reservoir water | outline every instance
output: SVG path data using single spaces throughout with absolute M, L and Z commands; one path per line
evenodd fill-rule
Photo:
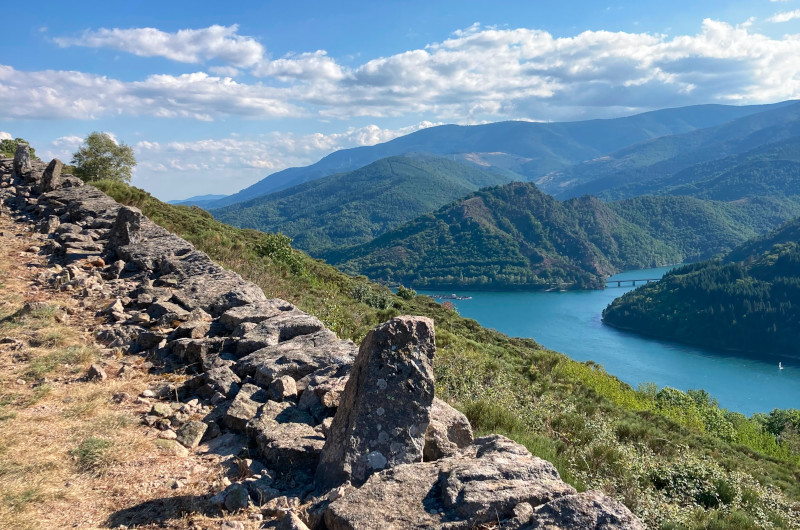
M 800 408 L 800 361 L 773 356 L 758 358 L 716 351 L 639 336 L 603 325 L 601 321 L 602 310 L 613 300 L 634 287 L 609 287 L 603 291 L 532 292 L 456 292 L 457 295 L 472 296 L 470 300 L 451 300 L 461 315 L 476 320 L 482 325 L 512 336 L 533 338 L 545 347 L 561 352 L 578 361 L 591 360 L 604 366 L 605 370 L 635 387 L 644 382 L 654 382 L 660 387 L 669 386 L 683 390 L 703 388 L 717 399 L 722 407 L 748 415 L 757 412 L 768 412 L 775 408 Z M 669 267 L 620 273 L 611 279 L 640 278 L 659 278 Z M 777 369 L 779 361 L 783 362 L 784 370 Z M 419 291 L 429 295 L 441 292 Z

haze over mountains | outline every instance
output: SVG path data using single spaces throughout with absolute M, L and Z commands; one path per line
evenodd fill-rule
M 716 105 L 703 105 L 660 110 L 622 118 L 556 123 L 503 122 L 472 126 L 446 125 L 428 128 L 378 145 L 340 150 L 307 167 L 291 168 L 275 173 L 235 194 L 206 205 L 209 208 L 223 207 L 336 173 L 357 169 L 382 158 L 416 152 L 440 155 L 460 155 L 462 160 L 490 168 L 515 171 L 519 180 L 534 180 L 556 170 L 609 154 L 637 143 L 659 137 L 689 132 L 726 123 L 736 119 L 782 107 L 787 103 L 769 105 L 734 106 Z

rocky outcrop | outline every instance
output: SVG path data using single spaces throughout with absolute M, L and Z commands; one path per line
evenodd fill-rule
M 61 162 L 40 163 L 22 146 L 14 160 L 0 158 L 0 205 L 21 220 L 35 224 L 53 265 L 45 275 L 54 288 L 105 301 L 97 315 L 96 337 L 126 358 L 143 354 L 152 373 L 172 373 L 170 379 L 140 397 L 153 405 L 141 420 L 159 432 L 160 443 L 176 455 L 198 450 L 228 456 L 237 467 L 247 454 L 247 473 L 206 502 L 221 509 L 237 510 L 254 503 L 268 516 L 285 515 L 278 524 L 288 528 L 470 528 L 487 524 L 507 528 L 641 528 L 640 524 L 624 506 L 598 492 L 576 493 L 548 462 L 534 457 L 523 447 L 498 435 L 473 440 L 468 420 L 461 413 L 434 397 L 433 360 L 435 352 L 434 324 L 430 319 L 410 316 L 394 318 L 371 331 L 359 347 L 336 336 L 317 319 L 283 300 L 266 298 L 260 288 L 220 266 L 190 244 L 153 223 L 137 209 L 120 205 L 98 190 L 60 172 Z M 98 365 L 86 379 L 126 377 L 130 370 L 106 373 Z

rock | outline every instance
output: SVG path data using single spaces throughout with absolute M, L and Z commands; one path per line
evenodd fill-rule
M 39 231 L 42 233 L 49 234 L 54 232 L 60 226 L 60 221 L 58 217 L 53 215 L 49 215 L 45 221 L 43 221 Z
M 260 322 L 250 331 L 244 334 L 237 344 L 237 354 L 245 355 L 265 347 L 276 345 L 280 342 L 287 341 L 296 337 L 310 334 L 324 330 L 324 326 L 318 318 L 296 310 L 281 312 Z
M 431 420 L 426 433 L 423 454 L 424 460 L 431 461 L 447 456 L 452 456 L 459 450 L 467 447 L 472 444 L 473 438 L 472 429 L 466 416 L 438 398 L 434 398 L 431 409 Z
M 531 520 L 531 525 L 520 527 L 532 530 L 537 529 L 547 530 L 581 528 L 590 528 L 600 530 L 624 529 L 629 530 L 644 530 L 644 525 L 623 505 L 597 491 L 588 491 L 559 498 L 537 508 Z
M 299 471 L 313 472 L 319 462 L 319 455 L 325 441 L 310 424 L 311 418 L 295 407 L 268 401 L 260 410 L 258 415 L 247 424 L 247 432 L 250 437 L 255 439 L 262 459 L 270 468 L 282 473 L 295 473 Z
M 173 412 L 172 407 L 167 403 L 159 402 L 152 405 L 151 409 L 149 414 L 153 416 L 164 418 L 171 416 Z
M 237 307 L 230 309 L 220 316 L 220 321 L 227 329 L 231 331 L 241 324 L 246 322 L 257 323 L 274 316 L 283 311 L 294 311 L 295 307 L 291 304 L 283 300 L 276 298 L 257 302 Z
M 158 319 L 168 314 L 172 314 L 177 315 L 177 318 L 182 319 L 187 318 L 190 313 L 180 306 L 170 302 L 159 301 L 151 304 L 147 310 L 147 314 L 154 319 Z
M 198 320 L 190 320 L 179 325 L 170 335 L 170 340 L 173 340 L 181 338 L 190 338 L 195 339 L 204 337 L 209 331 L 211 326 L 210 322 Z
M 30 153 L 30 145 L 23 143 L 17 143 L 16 150 L 13 162 L 13 170 L 16 175 L 23 177 L 30 175 L 32 168 Z
M 296 515 L 292 512 L 288 512 L 280 520 L 274 530 L 309 530 L 308 526 Z
M 235 369 L 240 376 L 254 376 L 259 380 L 259 384 L 267 385 L 275 378 L 286 374 L 298 380 L 315 371 L 333 365 L 352 364 L 357 348 L 352 342 L 339 340 L 334 333 L 324 328 L 317 332 L 299 336 L 272 346 L 262 348 L 240 359 Z
M 62 174 L 63 163 L 58 159 L 53 159 L 48 165 L 43 174 L 40 188 L 42 192 L 48 192 L 60 188 L 62 185 L 61 172 Z
M 176 440 L 177 436 L 175 432 L 176 431 L 168 430 L 167 431 L 163 431 L 158 434 L 158 438 L 162 439 L 171 440 Z
M 257 506 L 260 506 L 281 495 L 281 491 L 273 487 L 272 488 L 274 480 L 268 476 L 257 479 L 259 480 L 248 483 L 248 488 L 252 498 Z
M 174 440 L 156 439 L 154 443 L 157 448 L 161 451 L 167 454 L 174 456 L 181 457 L 185 457 L 189 454 L 187 449 Z
M 107 378 L 107 374 L 101 366 L 97 364 L 92 364 L 89 369 L 87 373 L 87 379 L 91 381 L 105 381 Z
M 241 380 L 231 369 L 225 366 L 213 368 L 188 381 L 186 386 L 197 388 L 198 395 L 205 397 L 211 397 L 216 392 L 220 392 L 224 397 L 232 398 L 238 393 Z
M 190 420 L 182 425 L 177 432 L 177 441 L 185 447 L 189 449 L 195 449 L 199 444 L 207 430 L 208 426 L 203 422 L 194 420 Z
M 124 307 L 120 299 L 118 298 L 112 302 L 107 305 L 102 311 L 102 313 L 107 314 L 120 313 L 124 312 Z
M 525 448 L 501 436 L 492 436 L 476 440 L 472 453 L 430 462 L 401 465 L 372 475 L 361 488 L 347 492 L 344 496 L 331 504 L 325 514 L 325 522 L 330 530 L 381 527 L 412 528 L 471 528 L 491 523 L 505 529 L 504 521 L 517 517 L 520 512 L 517 508 L 522 503 L 538 506 L 576 492 L 573 488 L 561 481 L 555 468 L 548 462 L 530 455 Z M 578 526 L 566 528 L 594 528 Z
M 224 504 L 227 509 L 232 512 L 247 508 L 249 501 L 249 496 L 247 488 L 240 484 L 233 484 L 227 491 L 225 498 Z
M 223 419 L 223 423 L 230 429 L 236 431 L 243 432 L 247 425 L 248 421 L 254 418 L 261 404 L 253 399 L 258 394 L 263 395 L 263 391 L 257 386 L 250 384 L 244 384 L 229 407 Z
M 268 398 L 274 401 L 294 400 L 297 396 L 297 387 L 294 379 L 289 376 L 282 376 L 272 381 L 267 391 Z
M 131 244 L 137 243 L 140 239 L 139 234 L 144 217 L 139 209 L 131 207 L 124 206 L 118 209 L 117 215 L 108 237 L 109 241 L 109 246 L 113 249 Z
M 434 395 L 433 360 L 435 349 L 433 321 L 427 318 L 406 316 L 393 319 L 370 331 L 362 343 L 343 394 L 322 453 L 316 476 L 317 487 L 327 490 L 349 481 L 356 486 L 363 484 L 372 473 L 406 463 L 422 461 L 425 434 L 430 420 L 430 408 Z

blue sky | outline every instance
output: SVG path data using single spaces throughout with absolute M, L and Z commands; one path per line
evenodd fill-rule
M 800 0 L 630 2 L 448 1 L 165 2 L 15 2 L 3 6 L 4 30 L 0 36 L 0 104 L 0 135 L 27 138 L 43 157 L 68 160 L 88 132 L 101 130 L 134 147 L 139 163 L 132 182 L 165 200 L 207 193 L 231 193 L 285 167 L 308 164 L 337 149 L 373 144 L 438 123 L 470 124 L 513 119 L 552 121 L 612 117 L 660 108 L 703 103 L 752 104 L 800 98 Z

